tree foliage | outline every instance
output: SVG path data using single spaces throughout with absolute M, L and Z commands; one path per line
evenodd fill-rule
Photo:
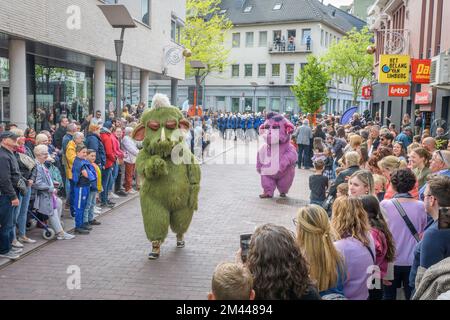
M 308 58 L 308 63 L 300 72 L 296 79 L 296 83 L 291 88 L 291 90 L 295 96 L 302 112 L 311 113 L 317 113 L 323 105 L 327 103 L 327 97 L 328 89 L 327 84 L 330 78 L 324 67 L 315 56 L 311 55 Z
M 360 94 L 364 81 L 370 79 L 372 74 L 374 59 L 372 54 L 368 54 L 367 51 L 368 46 L 372 45 L 371 39 L 373 38 L 373 35 L 366 26 L 360 32 L 355 29 L 351 31 L 338 42 L 333 44 L 322 58 L 322 62 L 326 64 L 330 77 L 336 77 L 339 79 L 350 77 L 353 88 L 353 102 L 356 106 L 358 103 L 358 97 Z
M 194 76 L 194 70 L 191 69 L 189 60 L 198 60 L 207 65 L 206 73 L 223 70 L 228 64 L 227 62 L 230 50 L 225 47 L 224 42 L 224 38 L 227 33 L 232 27 L 231 21 L 224 15 L 220 13 L 220 0 L 187 0 L 186 6 L 187 12 L 186 25 L 182 33 L 182 44 L 192 52 L 192 56 L 186 60 L 186 76 Z

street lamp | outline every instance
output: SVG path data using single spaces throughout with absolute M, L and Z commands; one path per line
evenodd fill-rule
M 116 29 L 116 28 L 121 29 L 121 33 L 120 40 L 115 40 L 115 51 L 117 59 L 116 76 L 116 107 L 117 117 L 119 117 L 121 112 L 121 57 L 123 49 L 124 41 L 124 35 L 125 29 L 130 28 L 136 28 L 137 26 L 134 21 L 134 20 L 125 6 L 117 4 L 112 5 L 108 4 L 99 5 L 98 6 L 112 27 Z
M 253 112 L 257 113 L 256 106 L 256 92 L 258 85 L 258 83 L 254 82 L 252 82 L 250 83 L 253 88 L 254 86 L 254 90 L 253 105 Z
M 201 78 L 200 71 L 204 69 L 206 69 L 206 65 L 200 61 L 196 60 L 191 60 L 190 63 L 191 68 L 196 70 L 195 78 L 195 82 L 194 101 L 194 106 L 195 114 L 193 115 L 197 116 L 198 114 L 197 102 L 198 92 L 201 82 Z

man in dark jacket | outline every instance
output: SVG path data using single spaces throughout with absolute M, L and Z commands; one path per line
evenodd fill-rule
M 17 186 L 21 176 L 17 160 L 13 153 L 16 145 L 18 136 L 9 131 L 0 133 L 1 148 L 0 146 L 0 163 L 2 163 L 2 170 L 0 170 L 0 257 L 8 258 L 14 260 L 19 258 L 22 249 L 16 249 L 12 247 L 13 238 L 14 238 L 13 228 L 15 227 L 13 223 L 13 213 L 14 207 L 18 207 L 20 202 L 18 196 Z
M 86 137 L 85 142 L 87 149 L 91 149 L 96 151 L 96 160 L 95 162 L 100 168 L 102 171 L 105 167 L 106 163 L 106 156 L 105 149 L 100 137 L 100 126 L 93 124 L 92 123 L 89 127 L 89 131 Z
M 53 140 L 54 144 L 57 149 L 62 150 L 62 145 L 63 137 L 66 135 L 67 131 L 67 127 L 69 123 L 69 121 L 67 117 L 62 117 L 60 121 L 60 125 L 59 127 L 56 131 L 54 135 Z

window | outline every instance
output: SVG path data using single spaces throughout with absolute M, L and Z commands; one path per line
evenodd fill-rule
M 177 23 L 175 19 L 172 19 L 171 22 L 171 40 L 177 43 L 180 43 L 181 41 L 181 25 Z
M 232 67 L 232 77 L 239 77 L 239 64 L 233 64 Z
M 300 69 L 302 70 L 306 67 L 307 63 L 300 63 Z
M 245 64 L 245 77 L 252 77 L 253 71 L 253 65 L 251 64 Z
M 311 41 L 311 29 L 302 29 L 302 45 L 307 44 L 308 38 L 309 36 L 309 41 Z
M 266 64 L 258 64 L 258 77 L 265 77 L 266 75 Z
M 281 99 L 278 97 L 274 98 L 271 99 L 271 103 L 270 110 L 272 111 L 279 112 L 280 110 L 280 103 Z
M 324 46 L 324 30 L 321 30 L 321 46 Z
M 294 83 L 294 68 L 295 70 L 294 64 L 286 64 L 286 83 L 290 84 L 293 83 Z
M 253 109 L 253 98 L 249 97 L 245 97 L 244 102 L 244 111 L 251 112 Z
M 246 47 L 253 47 L 254 41 L 254 33 L 252 32 L 246 32 Z
M 280 64 L 272 64 L 272 77 L 279 77 L 280 75 Z
M 273 8 L 273 10 L 280 10 L 282 7 L 282 3 L 276 3 Z
M 265 98 L 257 98 L 257 106 L 258 112 L 262 112 L 266 110 L 267 106 L 267 98 L 263 97 Z
M 293 98 L 286 98 L 285 101 L 285 112 L 290 112 L 290 113 L 294 112 L 295 106 L 295 99 Z
M 233 33 L 232 36 L 232 46 L 233 48 L 237 48 L 240 47 L 240 33 Z
M 142 11 L 141 9 L 142 17 L 142 22 L 148 25 L 150 25 L 150 12 L 151 0 L 141 0 L 141 5 Z
M 325 32 L 325 47 L 328 47 L 328 32 Z
M 262 31 L 260 32 L 259 33 L 259 47 L 266 47 L 268 42 L 267 37 L 267 31 Z
M 234 113 L 236 113 L 240 111 L 239 108 L 240 110 L 240 98 L 238 97 L 233 97 L 231 103 L 232 101 L 231 111 Z
M 274 31 L 273 32 L 273 41 L 276 42 L 277 40 L 281 41 L 281 30 L 276 30 Z
M 252 6 L 248 6 L 246 7 L 245 8 L 243 12 L 245 13 L 247 13 L 251 12 L 252 8 Z
M 217 96 L 216 99 L 216 106 L 217 110 L 223 110 L 221 111 L 225 110 L 225 97 L 223 96 Z
M 296 30 L 287 30 L 288 40 L 291 36 L 292 37 L 296 38 Z

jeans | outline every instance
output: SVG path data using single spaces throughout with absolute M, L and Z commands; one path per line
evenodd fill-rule
M 73 190 L 74 196 L 73 201 L 75 209 L 75 227 L 80 229 L 83 225 L 84 213 L 87 203 L 90 191 L 90 186 L 85 186 L 87 187 L 74 187 L 74 192 Z
M 406 300 L 410 300 L 411 296 L 412 289 L 409 285 L 409 277 L 411 269 L 411 266 L 394 266 L 394 279 L 391 286 L 383 286 L 383 300 L 396 300 L 397 294 L 397 289 L 403 285 L 404 289 L 405 297 Z
M 108 202 L 108 195 L 109 189 L 108 189 L 110 182 L 111 179 L 112 181 L 112 173 L 113 167 L 110 167 L 110 168 L 102 170 L 102 186 L 103 190 L 101 194 L 100 193 L 101 201 L 104 204 Z
M 68 202 L 70 206 L 70 211 L 72 216 L 75 216 L 75 211 L 74 206 L 72 200 L 74 196 L 73 191 L 74 187 L 73 185 L 73 181 L 66 178 L 66 197 L 67 201 L 65 202 Z
M 94 219 L 94 209 L 96 202 L 96 198 L 97 192 L 92 190 L 91 189 L 87 202 L 86 207 L 84 211 L 83 223 L 88 223 L 93 221 Z
M 110 190 L 111 192 L 113 189 L 113 187 L 116 181 L 119 174 L 120 165 L 119 167 L 118 163 L 115 163 L 113 167 L 112 176 L 112 178 Z
M 13 223 L 13 206 L 12 208 L 10 197 L 5 195 L 0 195 L 0 254 L 5 254 L 10 251 L 12 246 L 12 242 L 14 238 L 13 231 L 14 226 Z
M 28 186 L 28 190 L 27 193 L 22 199 L 20 206 L 20 211 L 17 220 L 18 233 L 19 237 L 25 237 L 26 235 L 26 226 L 28 215 L 28 211 L 32 192 L 32 188 Z
M 13 207 L 13 241 L 17 239 L 16 231 L 16 227 L 18 220 L 18 219 L 20 212 L 23 199 L 22 195 L 20 193 L 18 196 L 19 202 L 19 206 L 15 207 Z
M 310 158 L 309 160 L 310 154 L 310 147 L 309 145 L 299 144 L 298 147 L 298 165 L 299 169 L 303 164 L 305 168 L 308 169 L 310 168 Z

